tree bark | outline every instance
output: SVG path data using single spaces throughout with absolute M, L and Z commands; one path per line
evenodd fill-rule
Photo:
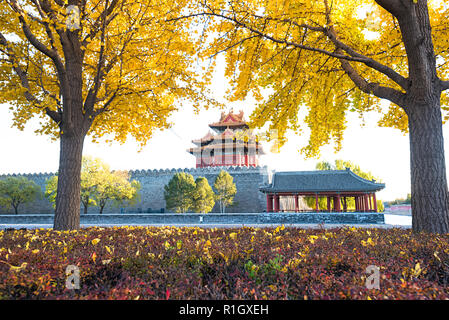
M 427 0 L 412 1 L 386 0 L 375 0 L 397 18 L 407 56 L 409 73 L 405 102 L 403 108 L 408 117 L 410 146 L 411 192 L 412 220 L 412 228 L 414 232 L 449 233 L 449 208 L 442 125 L 442 120 L 440 100 L 442 87 L 437 74 L 436 61 L 431 30 Z
M 423 105 L 419 103 L 410 106 L 408 114 L 410 146 L 411 176 L 411 195 L 412 217 L 412 227 L 414 232 L 449 233 L 449 206 L 443 138 L 442 127 L 442 121 L 440 105 L 440 95 L 436 92 L 427 103 Z
M 58 180 L 54 226 L 54 230 L 70 230 L 79 229 L 80 225 L 80 192 L 81 170 L 83 144 L 84 140 L 84 135 L 79 135 L 69 134 L 71 135 L 62 134 L 60 138 L 60 154 Z
M 413 231 L 418 232 L 427 231 L 425 232 L 444 233 L 449 232 L 449 204 L 446 174 L 446 166 L 444 154 L 444 149 L 441 110 L 440 105 L 440 96 L 437 92 L 424 104 L 418 103 L 409 107 L 408 116 L 410 135 L 410 159 L 411 183 L 412 225 Z

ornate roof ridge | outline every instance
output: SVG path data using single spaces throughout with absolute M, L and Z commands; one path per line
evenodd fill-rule
M 377 191 L 385 188 L 385 183 L 376 183 L 375 180 L 368 180 L 359 176 L 348 168 L 345 170 L 325 170 L 303 171 L 291 171 L 275 172 L 271 184 L 260 189 L 262 192 L 271 190 L 279 192 L 301 191 L 308 192 L 342 191 Z

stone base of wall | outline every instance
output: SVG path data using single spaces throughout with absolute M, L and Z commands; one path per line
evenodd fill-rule
M 81 224 L 98 225 L 104 224 L 137 225 L 164 224 L 197 224 L 201 223 L 208 224 L 318 224 L 322 223 L 335 224 L 385 224 L 383 213 L 230 213 L 222 214 L 218 213 L 200 214 L 189 213 L 185 214 L 168 214 L 93 214 L 81 215 Z M 40 214 L 38 215 L 0 215 L 0 224 L 4 227 L 9 224 L 53 224 L 54 215 Z

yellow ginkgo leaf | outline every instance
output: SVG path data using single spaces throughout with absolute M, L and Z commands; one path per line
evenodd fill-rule
M 10 267 L 10 271 L 18 272 L 21 271 L 26 268 L 28 264 L 27 262 L 23 262 L 20 266 L 14 266 L 4 261 L 1 261 L 0 259 L 0 263 L 1 262 L 9 266 Z

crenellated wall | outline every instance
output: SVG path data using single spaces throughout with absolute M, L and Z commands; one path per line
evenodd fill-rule
M 164 187 L 176 172 L 186 172 L 191 174 L 195 179 L 201 176 L 207 178 L 212 187 L 216 177 L 222 169 L 226 171 L 233 176 L 237 189 L 237 193 L 234 199 L 235 205 L 231 207 L 227 208 L 226 212 L 238 213 L 243 212 L 263 212 L 266 208 L 266 199 L 263 193 L 259 192 L 259 187 L 270 182 L 272 173 L 266 166 L 262 167 L 235 167 L 218 167 L 165 169 L 135 170 L 129 171 L 131 179 L 139 181 L 141 185 L 140 195 L 141 199 L 139 203 L 132 207 L 126 207 L 120 208 L 114 207 L 110 204 L 105 208 L 104 213 L 116 213 L 125 212 L 130 213 L 161 212 L 161 208 L 165 212 Z M 53 208 L 47 199 L 45 198 L 23 205 L 19 209 L 19 213 L 53 213 Z M 46 180 L 52 176 L 52 173 L 39 173 L 37 174 L 24 174 L 0 175 L 0 179 L 10 176 L 24 176 L 36 182 L 44 193 Z M 13 213 L 12 209 L 8 209 L 4 207 L 0 207 L 0 213 Z M 90 207 L 88 213 L 96 213 L 99 211 L 98 207 Z M 212 212 L 219 212 L 218 204 L 216 204 Z
M 32 174 L 18 174 L 0 175 L 0 179 L 8 177 L 21 176 L 29 179 L 33 181 L 41 187 L 42 193 L 42 198 L 33 202 L 25 204 L 21 204 L 19 207 L 19 213 L 50 213 L 54 211 L 51 205 L 48 200 L 44 196 L 46 180 L 55 174 L 51 173 L 34 173 Z M 14 210 L 10 207 L 4 207 L 0 205 L 0 213 L 14 213 Z

